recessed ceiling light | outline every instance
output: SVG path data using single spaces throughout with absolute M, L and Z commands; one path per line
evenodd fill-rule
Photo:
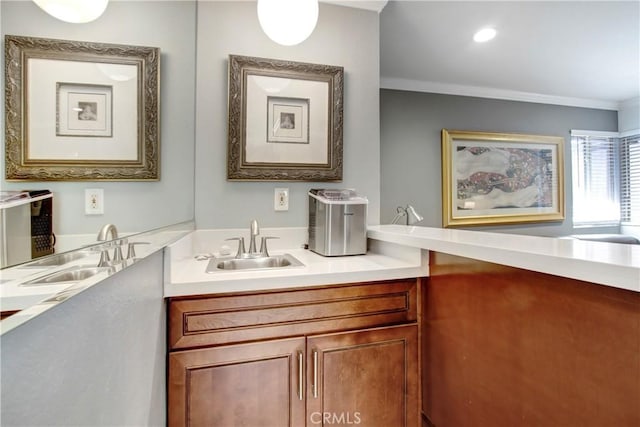
M 488 41 L 492 39 L 496 36 L 497 32 L 494 28 L 483 28 L 475 33 L 473 37 L 474 41 L 479 43 Z

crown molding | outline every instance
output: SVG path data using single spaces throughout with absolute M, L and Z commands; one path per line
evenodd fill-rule
M 444 94 L 516 101 L 577 107 L 619 111 L 620 103 L 616 101 L 599 100 L 549 95 L 484 87 L 471 86 L 404 79 L 380 77 L 380 87 L 383 89 L 389 89 Z

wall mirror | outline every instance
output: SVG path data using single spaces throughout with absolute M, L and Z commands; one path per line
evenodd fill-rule
M 2 180 L 0 184 L 2 191 L 20 191 L 49 190 L 53 196 L 53 230 L 57 238 L 56 254 L 94 243 L 98 232 L 104 224 L 111 223 L 116 225 L 121 235 L 130 235 L 194 219 L 194 175 L 195 93 L 196 1 L 111 2 L 100 19 L 86 24 L 68 24 L 49 16 L 31 1 L 2 1 L 0 5 L 0 18 L 4 60 L 4 42 L 7 35 L 47 39 L 69 40 L 79 44 L 107 44 L 156 47 L 159 51 L 159 112 L 156 131 L 161 135 L 158 167 L 162 172 L 159 180 L 147 181 L 106 181 L 93 177 L 85 181 L 70 180 L 63 176 L 58 180 L 39 179 L 17 182 L 6 179 L 7 154 L 4 149 L 1 158 Z M 104 214 L 87 215 L 85 209 L 85 193 L 93 189 L 101 189 L 104 195 Z M 3 116 L 1 134 L 5 137 L 5 122 L 12 120 L 7 114 L 11 112 L 3 103 L 1 107 Z M 8 94 L 4 92 L 5 66 L 1 70 L 5 101 Z M 48 88 L 55 95 L 56 87 Z M 172 209 L 165 209 L 170 202 Z

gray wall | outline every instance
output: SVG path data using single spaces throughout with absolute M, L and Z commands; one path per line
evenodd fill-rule
M 257 19 L 255 2 L 202 2 L 198 2 L 198 32 L 196 166 L 196 223 L 198 229 L 240 227 L 248 226 L 251 219 L 259 219 L 261 226 L 307 226 L 307 192 L 309 188 L 336 187 L 354 188 L 369 198 L 369 223 L 378 223 L 380 183 L 379 110 L 379 15 L 375 12 L 321 4 L 318 24 L 310 37 L 298 46 L 286 47 L 275 44 L 262 32 Z M 229 54 L 242 55 L 343 66 L 345 70 L 344 99 L 344 170 L 342 183 L 230 182 L 226 180 L 227 128 L 227 62 Z M 290 191 L 289 212 L 275 212 L 273 208 L 274 190 L 278 187 L 288 187 Z
M 104 223 L 115 223 L 120 231 L 137 232 L 193 219 L 194 215 L 194 175 L 193 170 L 195 119 L 195 37 L 196 5 L 195 1 L 112 1 L 99 19 L 88 24 L 68 24 L 49 16 L 31 1 L 1 0 L 0 5 L 3 42 L 5 34 L 39 37 L 159 47 L 161 51 L 161 116 L 161 181 L 154 182 L 5 182 L 4 177 L 4 149 L 0 155 L 1 185 L 3 190 L 50 189 L 54 194 L 54 232 L 58 235 L 96 233 Z M 84 216 L 84 188 L 103 188 L 105 195 L 105 215 Z M 2 66 L 2 88 L 4 96 L 4 66 Z M 4 135 L 4 109 L 2 115 L 2 135 Z
M 640 97 L 636 97 L 625 101 L 621 103 L 621 107 L 618 113 L 618 127 L 620 132 L 637 131 L 640 129 Z
M 3 335 L 0 362 L 0 423 L 5 426 L 165 426 L 166 412 L 166 311 L 163 299 L 163 252 L 158 252 L 151 256 L 63 302 Z
M 617 112 L 610 111 L 458 96 L 390 90 L 381 90 L 380 108 L 381 112 L 381 223 L 389 223 L 393 218 L 397 206 L 411 204 L 426 218 L 420 225 L 442 227 L 441 178 L 441 129 L 552 135 L 565 137 L 565 174 L 566 220 L 560 223 L 509 226 L 475 227 L 479 229 L 551 236 L 572 234 L 572 213 L 570 129 L 610 131 L 617 131 Z M 603 229 L 602 232 L 617 232 L 617 229 Z

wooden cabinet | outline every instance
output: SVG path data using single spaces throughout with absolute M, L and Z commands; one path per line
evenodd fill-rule
M 553 426 L 574 427 L 639 427 L 640 421 L 640 293 L 436 252 L 430 252 L 430 278 L 423 288 L 422 348 L 424 384 L 423 393 L 424 412 L 431 424 L 440 427 L 513 426 L 524 427 Z
M 407 325 L 364 330 L 360 331 L 314 336 L 307 338 L 308 391 L 307 396 L 307 425 L 345 425 L 358 424 L 375 427 L 402 426 L 419 426 L 419 380 L 417 363 L 418 347 L 417 325 Z
M 417 309 L 419 288 L 415 279 L 411 280 L 333 286 L 310 289 L 170 300 L 169 310 L 169 426 L 328 426 L 332 425 L 399 426 L 418 426 L 420 414 Z
M 304 395 L 300 400 L 300 390 L 298 384 L 302 382 L 301 373 L 305 348 L 305 337 L 280 340 L 271 340 L 253 343 L 222 346 L 174 353 L 169 355 L 169 426 L 305 426 L 305 410 Z

